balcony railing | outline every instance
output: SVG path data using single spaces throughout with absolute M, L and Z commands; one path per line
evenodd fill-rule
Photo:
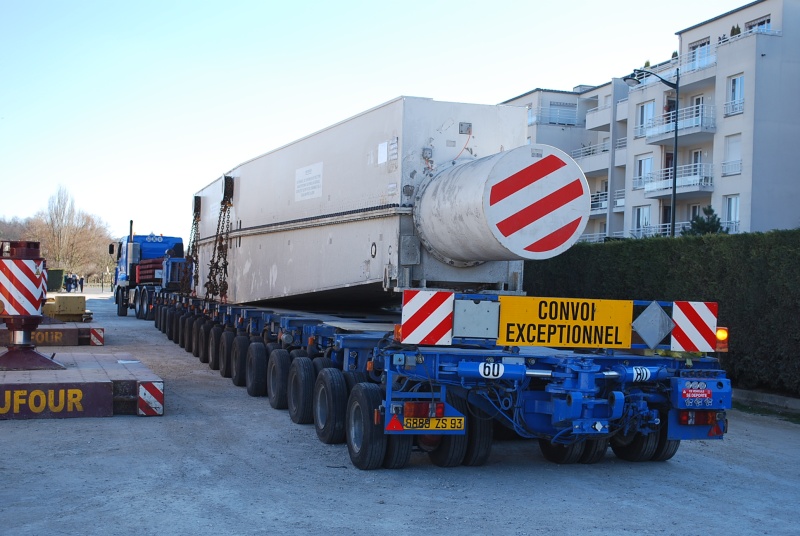
M 723 229 L 727 229 L 729 234 L 738 234 L 740 231 L 740 220 L 724 220 L 726 221 L 721 221 L 721 225 Z
M 623 208 L 625 205 L 625 189 L 619 189 L 614 192 L 614 202 L 613 207 L 614 209 Z
M 738 100 L 729 101 L 724 104 L 724 115 L 729 116 L 743 113 L 744 103 L 744 99 L 736 99 Z
M 677 167 L 677 180 L 676 184 L 677 188 L 693 187 L 706 188 L 713 187 L 713 164 L 696 163 Z M 672 168 L 667 168 L 655 172 L 647 176 L 643 177 L 643 185 L 646 193 L 655 192 L 665 190 L 671 190 L 672 186 Z
M 576 110 L 571 110 L 555 107 L 537 107 L 528 110 L 528 125 L 539 124 L 547 124 L 575 126 L 579 125 Z
M 578 149 L 571 151 L 571 155 L 574 159 L 578 159 L 602 153 L 608 152 L 610 146 L 609 142 L 603 142 L 603 143 L 591 145 Z
M 627 137 L 622 137 L 618 139 L 616 143 L 616 149 L 622 149 L 627 148 Z
M 694 129 L 711 130 L 715 129 L 715 106 L 701 104 L 679 109 L 677 113 L 678 134 L 680 135 L 682 130 Z M 645 125 L 636 125 L 634 134 L 638 137 L 646 136 L 650 142 L 652 138 L 658 138 L 674 132 L 676 119 L 676 113 L 673 111 L 651 119 Z
M 610 103 L 605 105 L 599 106 L 588 110 L 586 113 L 588 115 L 599 112 L 599 111 L 610 108 L 611 107 Z
M 604 233 L 588 233 L 583 235 L 577 240 L 580 242 L 585 242 L 594 243 L 603 242 L 605 238 L 606 234 Z
M 603 192 L 598 192 L 591 194 L 590 198 L 591 202 L 591 211 L 598 211 L 607 209 L 608 204 L 608 200 L 609 196 L 607 191 Z
M 662 223 L 664 224 L 651 225 L 647 225 L 629 229 L 629 236 L 633 238 L 644 238 L 660 236 L 669 236 L 670 232 L 670 223 Z M 676 222 L 675 225 L 676 235 L 680 235 L 680 231 L 684 226 L 688 227 L 691 222 Z
M 722 162 L 722 176 L 727 176 L 741 174 L 742 170 L 742 160 L 733 160 L 733 161 Z

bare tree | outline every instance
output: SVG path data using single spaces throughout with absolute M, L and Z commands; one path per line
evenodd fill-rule
M 4 240 L 17 241 L 25 240 L 27 233 L 28 223 L 28 219 L 24 220 L 15 217 L 10 220 L 0 219 L 0 239 Z
M 56 194 L 48 199 L 48 210 L 39 212 L 28 220 L 27 239 L 39 242 L 42 255 L 47 260 L 49 268 L 60 268 L 87 276 L 100 273 L 107 264 L 107 244 L 113 241 L 105 223 L 95 216 L 76 209 L 73 200 L 66 189 L 62 185 Z

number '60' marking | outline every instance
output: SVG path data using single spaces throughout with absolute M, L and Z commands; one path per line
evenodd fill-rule
M 483 362 L 479 367 L 479 372 L 482 377 L 490 379 L 496 379 L 502 377 L 504 372 L 504 365 L 501 363 L 497 363 Z

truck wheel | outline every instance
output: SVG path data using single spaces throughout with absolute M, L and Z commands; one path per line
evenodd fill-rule
M 175 313 L 173 317 L 172 326 L 172 340 L 175 344 L 179 344 L 180 336 L 180 331 L 181 319 L 185 311 L 176 307 Z
M 196 319 L 196 315 L 188 315 L 184 322 L 185 326 L 184 341 L 184 347 L 185 351 L 191 353 L 193 347 L 194 333 L 194 328 Z
M 459 435 L 442 435 L 437 447 L 430 451 L 428 455 L 432 463 L 440 467 L 453 467 L 462 464 L 466 454 L 468 443 L 468 437 L 466 433 Z M 452 394 L 448 390 L 446 398 L 448 403 L 465 416 L 467 427 L 469 419 L 466 400 Z
M 598 462 L 604 458 L 608 448 L 609 442 L 608 438 L 603 438 L 599 439 L 594 439 L 586 440 L 585 443 L 584 451 L 579 460 L 579 463 L 586 464 L 593 464 Z
M 189 331 L 190 319 L 193 318 L 193 314 L 188 311 L 180 317 L 179 332 L 179 338 L 178 343 L 180 347 L 185 349 L 186 347 Z
M 211 330 L 214 324 L 209 318 L 202 325 L 199 331 L 198 336 L 199 361 L 202 363 L 209 363 L 209 339 Z
M 147 321 L 153 321 L 155 317 L 155 308 L 153 305 L 154 297 L 154 293 L 148 290 L 145 290 L 143 304 L 145 313 L 143 318 Z
M 661 413 L 661 424 L 658 435 L 659 437 L 657 446 L 651 460 L 660 462 L 669 460 L 675 455 L 680 445 L 680 440 L 668 440 L 668 413 Z
M 287 386 L 288 374 L 291 362 L 288 352 L 282 349 L 277 349 L 272 351 L 269 357 L 267 368 L 267 388 L 270 406 L 275 409 L 286 409 L 287 405 Z
M 245 335 L 238 335 L 234 337 L 231 355 L 231 377 L 233 384 L 240 387 L 246 385 L 246 378 L 247 354 L 248 348 L 251 343 L 250 338 Z
M 413 435 L 397 434 L 386 435 L 386 450 L 382 466 L 387 469 L 402 469 L 410 462 L 413 439 Z
M 462 464 L 466 466 L 482 466 L 487 462 L 492 450 L 493 436 L 493 419 L 485 412 L 481 409 L 467 402 L 467 411 L 464 413 L 467 418 L 466 424 L 467 446 L 465 455 Z
M 310 358 L 302 356 L 297 356 L 292 361 L 289 370 L 287 380 L 287 398 L 288 412 L 292 421 L 297 424 L 307 424 L 313 422 L 313 412 L 312 408 L 314 385 L 314 367 Z
M 167 325 L 167 312 L 173 308 L 171 306 L 163 305 L 161 308 L 159 328 L 162 333 L 166 333 Z
M 316 378 L 313 397 L 313 413 L 315 430 L 320 441 L 326 444 L 337 444 L 345 441 L 345 427 L 347 400 L 347 387 L 342 372 L 335 368 L 327 368 L 320 371 Z
M 219 370 L 220 367 L 219 354 L 220 339 L 222 338 L 223 329 L 220 324 L 214 324 L 210 330 L 207 349 L 209 368 L 212 370 Z
M 353 389 L 348 400 L 346 416 L 346 437 L 349 455 L 354 466 L 363 470 L 371 470 L 380 467 L 385 457 L 386 447 L 386 437 L 381 424 L 374 424 L 374 411 L 381 405 L 382 399 L 381 387 L 377 384 L 367 383 L 359 383 Z
M 132 299 L 134 307 L 134 315 L 136 319 L 141 319 L 141 311 L 140 296 L 140 292 L 137 287 L 134 291 Z
M 127 315 L 127 306 L 126 306 L 122 290 L 118 288 L 117 295 L 117 316 L 123 317 Z
M 225 378 L 230 378 L 232 371 L 231 362 L 232 352 L 234 344 L 234 340 L 236 336 L 234 332 L 229 330 L 224 330 L 220 339 L 219 356 L 219 371 L 221 376 Z
M 585 446 L 585 442 L 576 442 L 568 445 L 560 444 L 553 444 L 549 439 L 543 438 L 539 438 L 539 446 L 543 455 L 548 461 L 559 464 L 573 464 L 579 461 L 584 452 Z
M 312 362 L 314 369 L 314 377 L 316 378 L 323 369 L 327 368 L 331 368 L 335 367 L 333 361 L 327 358 L 321 357 L 317 357 L 312 360 Z
M 255 397 L 264 397 L 267 393 L 267 359 L 266 348 L 263 342 L 251 342 L 247 350 L 246 361 L 246 387 L 248 395 Z
M 153 311 L 154 327 L 159 330 L 160 330 L 161 315 L 161 311 L 163 308 L 160 298 L 154 298 L 154 303 Z
M 616 435 L 612 437 L 610 442 L 612 450 L 617 457 L 624 460 L 632 462 L 640 462 L 652 459 L 658 445 L 659 437 L 659 431 L 646 434 L 636 432 L 631 439 L 624 436 Z

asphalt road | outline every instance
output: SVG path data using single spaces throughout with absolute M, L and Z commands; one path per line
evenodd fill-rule
M 414 452 L 409 468 L 363 472 L 351 466 L 345 445 L 325 445 L 318 441 L 312 425 L 293 425 L 285 410 L 273 410 L 264 398 L 253 398 L 170 341 L 149 322 L 116 316 L 112 298 L 89 292 L 87 304 L 106 331 L 106 347 L 47 348 L 56 352 L 131 353 L 165 380 L 166 415 L 162 417 L 117 416 L 110 418 L 12 421 L 0 421 L 0 535 L 97 534 L 332 534 L 674 534 L 679 535 L 740 534 L 797 535 L 797 506 L 800 501 L 800 426 L 776 418 L 730 411 L 729 433 L 723 441 L 684 442 L 674 459 L 661 463 L 631 463 L 618 460 L 610 451 L 599 464 L 559 466 L 545 461 L 534 441 L 496 441 L 487 466 L 443 469 L 432 465 L 425 454 Z

